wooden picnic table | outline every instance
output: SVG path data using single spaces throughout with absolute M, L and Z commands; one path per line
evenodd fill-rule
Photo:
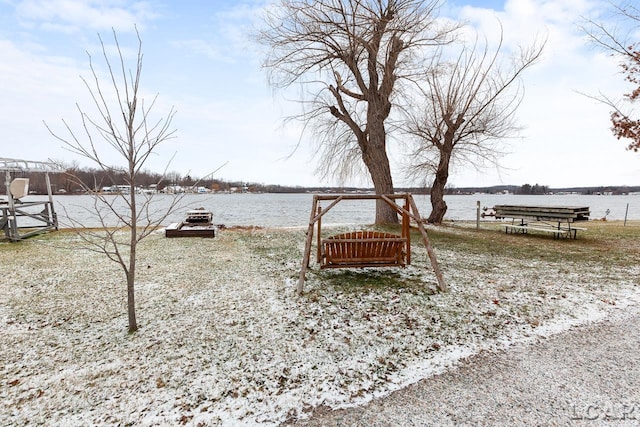
M 576 222 L 588 221 L 590 213 L 589 207 L 575 206 L 540 206 L 518 205 L 497 205 L 493 207 L 494 213 L 496 219 L 510 219 L 511 223 L 504 223 L 505 233 L 517 233 L 526 234 L 530 231 L 539 231 L 553 234 L 554 239 L 565 238 L 571 238 L 576 239 L 578 231 L 586 231 L 585 228 L 574 226 Z

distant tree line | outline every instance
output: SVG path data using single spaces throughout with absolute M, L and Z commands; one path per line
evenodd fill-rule
M 161 190 L 170 185 L 176 185 L 186 188 L 194 186 L 202 186 L 214 192 L 222 192 L 245 191 L 253 193 L 320 193 L 324 192 L 341 193 L 374 192 L 374 188 L 346 187 L 310 187 L 279 185 L 238 181 L 227 181 L 223 179 L 200 179 L 188 174 L 183 176 L 178 172 L 171 172 L 164 175 L 147 171 L 142 173 L 136 183 L 144 188 L 148 188 L 152 185 L 157 185 L 157 189 Z M 446 195 L 471 194 L 478 192 L 494 194 L 507 192 L 516 194 L 531 195 L 554 193 L 563 191 L 584 194 L 601 194 L 605 193 L 622 194 L 632 192 L 640 192 L 640 186 L 627 186 L 552 188 L 548 186 L 525 184 L 521 186 L 505 185 L 486 187 L 463 187 L 459 188 L 451 186 L 446 189 Z M 80 185 L 74 181 L 74 176 L 81 177 L 83 182 L 92 188 L 100 188 L 108 186 L 124 184 L 124 178 L 120 181 L 107 176 L 102 171 L 94 169 L 73 167 L 68 169 L 66 174 L 50 174 L 50 179 L 54 193 L 75 194 L 80 194 L 84 193 Z M 29 178 L 29 189 L 32 194 L 46 194 L 45 174 L 41 173 L 14 173 L 12 177 Z M 396 192 L 408 192 L 414 194 L 429 194 L 429 187 L 407 187 L 405 188 L 396 188 Z M 5 187 L 0 184 L 0 194 L 5 194 Z
M 168 186 L 177 186 L 185 188 L 198 187 L 204 187 L 214 192 L 227 192 L 242 191 L 254 193 L 318 193 L 325 192 L 340 193 L 373 192 L 373 188 L 345 187 L 310 187 L 279 185 L 240 181 L 229 181 L 222 179 L 209 178 L 203 179 L 188 174 L 184 175 L 175 171 L 164 174 L 148 171 L 142 171 L 136 179 L 136 185 L 146 189 L 154 185 L 160 192 Z M 76 194 L 84 194 L 87 187 L 96 190 L 115 185 L 122 185 L 126 183 L 125 175 L 87 167 L 69 166 L 65 173 L 53 174 L 49 175 L 53 193 Z M 47 194 L 45 175 L 41 173 L 13 173 L 12 178 L 29 178 L 29 190 L 31 194 Z M 401 192 L 409 192 L 415 194 L 428 194 L 429 188 L 397 188 Z M 5 189 L 3 184 L 0 188 L 0 194 L 5 194 Z
M 136 179 L 136 185 L 145 188 L 155 186 L 159 191 L 168 186 L 179 186 L 185 188 L 196 186 L 201 186 L 213 191 L 226 192 L 237 189 L 241 191 L 245 189 L 252 192 L 289 192 L 296 188 L 301 192 L 306 191 L 299 187 L 285 187 L 235 181 L 228 181 L 213 178 L 203 179 L 188 174 L 184 176 L 178 172 L 170 172 L 164 175 L 149 171 L 142 171 Z M 85 188 L 97 190 L 115 185 L 124 185 L 126 181 L 124 173 L 110 172 L 100 169 L 90 168 L 70 167 L 63 173 L 53 173 L 49 175 L 53 193 L 82 194 L 86 192 Z M 29 178 L 29 191 L 33 194 L 47 194 L 46 182 L 44 173 L 13 173 L 12 178 Z M 4 194 L 5 190 L 4 186 L 0 186 L 0 194 Z
M 535 184 L 533 186 L 529 184 L 525 184 L 520 187 L 519 191 L 516 192 L 516 194 L 531 195 L 543 195 L 549 193 L 549 187 L 547 186 Z

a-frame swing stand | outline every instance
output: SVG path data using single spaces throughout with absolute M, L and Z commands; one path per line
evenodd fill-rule
M 297 289 L 298 294 L 302 294 L 307 269 L 309 268 L 314 230 L 317 223 L 317 260 L 321 268 L 349 268 L 372 267 L 404 266 L 411 263 L 410 221 L 414 220 L 421 233 L 431 264 L 436 276 L 439 291 L 446 291 L 447 287 L 439 267 L 437 260 L 415 202 L 410 193 L 402 194 L 376 195 L 314 195 L 306 239 L 305 249 Z M 321 218 L 342 200 L 373 200 L 385 202 L 397 212 L 402 218 L 402 232 L 401 236 L 375 231 L 362 231 L 340 234 L 323 240 L 321 236 Z M 320 206 L 322 201 L 330 201 L 329 205 L 324 209 Z M 403 205 L 398 204 L 398 200 L 404 201 Z

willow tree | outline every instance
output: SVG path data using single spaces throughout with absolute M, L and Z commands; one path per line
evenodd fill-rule
M 138 329 L 135 306 L 135 286 L 138 243 L 153 232 L 179 204 L 180 197 L 175 197 L 161 209 L 156 209 L 152 196 L 138 193 L 139 177 L 143 174 L 146 161 L 157 150 L 159 145 L 174 137 L 175 130 L 170 126 L 176 111 L 172 108 L 164 116 L 154 116 L 157 95 L 147 102 L 141 96 L 142 42 L 136 30 L 138 45 L 136 60 L 132 69 L 127 66 L 117 37 L 114 30 L 115 59 L 110 58 L 101 37 L 102 53 L 107 70 L 106 78 L 102 79 L 90 55 L 91 80 L 81 78 L 92 99 L 96 114 L 90 114 L 79 106 L 77 107 L 81 123 L 80 130 L 75 130 L 63 119 L 66 137 L 46 126 L 54 137 L 63 142 L 65 148 L 95 165 L 107 177 L 100 185 L 116 185 L 125 182 L 126 186 L 117 195 L 103 194 L 96 183 L 87 183 L 74 174 L 71 179 L 93 198 L 93 206 L 86 211 L 102 225 L 97 228 L 88 228 L 79 220 L 67 215 L 83 244 L 83 248 L 100 253 L 120 266 L 126 276 L 128 329 L 131 334 Z
M 360 172 L 368 173 L 377 194 L 393 193 L 394 189 L 388 150 L 388 119 L 403 87 L 402 83 L 416 78 L 428 62 L 427 58 L 434 47 L 450 42 L 458 25 L 439 23 L 436 19 L 441 0 L 281 0 L 278 4 L 269 9 L 265 17 L 266 28 L 259 34 L 259 40 L 270 50 L 263 64 L 269 73 L 270 83 L 277 88 L 287 88 L 297 84 L 301 85 L 303 112 L 296 117 L 312 128 L 318 145 L 319 163 L 317 172 L 324 177 L 336 177 L 342 181 Z M 397 222 L 397 213 L 382 201 L 376 207 L 376 223 Z
M 429 70 L 421 81 L 420 96 L 415 103 L 421 107 L 409 111 L 408 131 L 414 138 L 415 142 L 408 173 L 413 176 L 433 176 L 430 195 L 432 211 L 427 220 L 431 223 L 441 223 L 447 209 L 444 195 L 452 164 L 457 162 L 479 167 L 496 164 L 501 153 L 500 144 L 503 139 L 514 135 L 518 130 L 515 120 L 515 114 L 524 94 L 519 78 L 525 70 L 534 64 L 542 54 L 544 43 L 535 44 L 528 48 L 519 50 L 517 56 L 504 58 L 502 36 L 495 49 L 491 51 L 487 42 L 481 46 L 478 42 L 462 45 L 456 56 L 441 50 L 437 62 L 440 66 Z

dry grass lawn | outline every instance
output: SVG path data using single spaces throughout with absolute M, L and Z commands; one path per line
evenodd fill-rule
M 435 292 L 435 280 L 417 233 L 414 237 L 414 264 L 406 269 L 321 271 L 313 264 L 302 297 L 294 294 L 305 238 L 301 229 L 262 229 L 222 230 L 215 239 L 165 239 L 161 231 L 142 242 L 138 263 L 137 312 L 141 330 L 127 335 L 124 276 L 117 266 L 98 254 L 83 250 L 72 232 L 56 232 L 17 243 L 0 241 L 0 327 L 0 425 L 223 425 L 252 424 L 276 425 L 288 419 L 308 416 L 315 407 L 357 405 L 448 368 L 463 356 L 564 330 L 572 325 L 596 320 L 640 301 L 640 223 L 592 222 L 577 240 L 554 240 L 548 235 L 508 235 L 493 225 L 476 232 L 474 224 L 462 223 L 428 230 L 450 290 L 443 294 Z

